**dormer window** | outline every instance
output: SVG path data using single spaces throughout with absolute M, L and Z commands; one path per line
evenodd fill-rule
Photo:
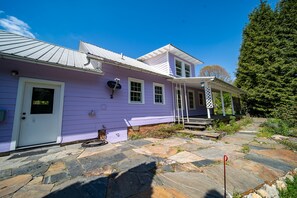
M 191 66 L 188 64 L 180 60 L 176 59 L 175 60 L 175 71 L 176 76 L 181 77 L 191 77 Z

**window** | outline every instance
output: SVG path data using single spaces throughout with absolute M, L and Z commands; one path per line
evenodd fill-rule
M 154 95 L 154 104 L 165 104 L 164 86 L 163 84 L 153 83 Z
M 183 77 L 191 77 L 191 65 L 184 62 L 180 60 L 176 59 L 175 60 L 175 66 L 176 76 Z
M 176 76 L 182 76 L 182 62 L 178 60 L 175 61 L 176 72 Z
M 200 106 L 204 106 L 205 105 L 204 100 L 204 94 L 201 92 L 199 92 L 199 104 Z
M 195 104 L 195 95 L 193 90 L 189 90 L 188 93 L 189 108 L 191 110 L 192 110 L 196 109 Z
M 129 84 L 129 103 L 144 104 L 144 81 L 142 80 L 132 78 L 128 78 Z
M 41 88 L 33 87 L 32 93 L 31 114 L 52 114 L 53 112 L 54 91 L 54 89 L 45 88 Z
M 190 65 L 186 64 L 185 65 L 185 77 L 190 77 L 191 74 L 190 69 Z

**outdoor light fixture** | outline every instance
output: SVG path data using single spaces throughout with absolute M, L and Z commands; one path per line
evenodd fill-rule
M 203 88 L 205 87 L 205 82 L 201 82 L 200 84 L 202 89 Z
M 108 81 L 107 83 L 108 87 L 112 89 L 112 94 L 111 92 L 110 98 L 113 99 L 113 95 L 115 90 L 117 89 L 121 89 L 121 84 L 119 84 L 120 80 L 119 78 L 115 78 L 114 81 Z
M 20 73 L 16 70 L 12 70 L 11 72 L 11 76 L 16 76 Z

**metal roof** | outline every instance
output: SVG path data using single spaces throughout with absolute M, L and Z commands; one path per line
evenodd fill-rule
M 52 66 L 59 66 L 67 69 L 71 69 L 98 73 L 101 74 L 102 72 L 99 68 L 95 68 L 92 64 L 84 65 L 88 62 L 87 55 L 78 51 L 73 50 L 58 46 L 34 39 L 18 35 L 1 30 L 0 31 L 0 58 L 4 58 L 13 59 L 31 62 L 35 62 Z
M 209 76 L 211 77 L 193 77 L 181 78 L 177 78 L 170 80 L 171 82 L 176 83 L 181 83 L 181 84 L 185 83 L 187 86 L 195 88 L 201 88 L 201 83 L 206 82 L 207 82 L 214 92 L 215 91 L 220 91 L 220 90 L 234 94 L 238 95 L 246 93 L 244 91 L 237 87 L 213 76 Z
M 160 75 L 165 77 L 172 78 L 172 76 L 170 76 L 166 73 L 163 72 L 157 68 L 137 60 L 133 58 L 107 50 L 97 46 L 84 42 L 80 41 L 80 51 L 82 51 L 86 53 L 91 53 L 89 54 L 94 55 L 103 59 L 102 62 L 103 62 L 119 66 L 126 68 L 143 72 L 152 73 L 150 74 Z
M 171 44 L 169 44 L 153 51 L 138 58 L 137 59 L 141 61 L 143 61 L 159 55 L 164 53 L 169 52 L 195 65 L 200 64 L 204 63 L 203 62 L 196 58 L 183 51 L 176 47 Z

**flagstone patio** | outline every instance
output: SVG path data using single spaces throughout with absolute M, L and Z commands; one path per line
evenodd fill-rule
M 256 187 L 266 181 L 271 181 L 285 174 L 289 171 L 297 167 L 297 153 L 286 149 L 273 140 L 267 139 L 257 139 L 256 135 L 259 123 L 255 123 L 244 130 L 233 135 L 223 137 L 220 141 L 180 138 L 158 139 L 150 138 L 105 145 L 100 147 L 82 148 L 80 144 L 76 144 L 62 147 L 57 146 L 41 148 L 12 154 L 8 156 L 0 157 L 0 197 L 69 197 L 73 198 L 78 197 L 167 197 L 223 197 L 223 155 L 227 154 L 229 158 L 227 169 L 227 191 L 230 196 L 235 192 L 244 192 Z M 250 152 L 246 154 L 241 151 L 243 144 L 250 145 Z

